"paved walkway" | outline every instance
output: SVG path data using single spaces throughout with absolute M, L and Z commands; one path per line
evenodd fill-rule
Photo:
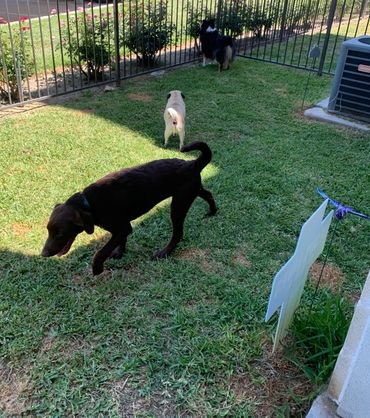
M 48 15 L 52 9 L 57 9 L 57 3 L 59 3 L 59 8 L 60 12 L 65 12 L 66 8 L 66 0 L 48 0 L 0 0 L 0 16 L 4 18 L 9 21 L 16 21 L 22 16 L 28 16 L 32 17 L 43 16 Z M 80 6 L 85 2 L 83 0 L 68 0 L 67 3 L 69 9 L 74 11 L 75 5 Z

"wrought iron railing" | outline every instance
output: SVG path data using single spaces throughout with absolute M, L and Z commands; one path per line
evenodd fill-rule
M 83 89 L 102 84 L 121 81 L 126 78 L 199 60 L 200 53 L 199 36 L 199 25 L 205 17 L 215 17 L 219 31 L 234 36 L 239 56 L 312 70 L 320 73 L 333 73 L 339 48 L 342 41 L 348 38 L 370 33 L 369 0 L 132 0 L 98 0 L 91 2 L 80 0 L 5 0 L 0 3 L 0 94 L 1 106 L 8 106 Z M 321 53 L 320 57 L 311 59 L 308 53 L 314 45 L 319 45 Z

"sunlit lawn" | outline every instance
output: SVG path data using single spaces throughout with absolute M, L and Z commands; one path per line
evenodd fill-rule
M 303 119 L 300 109 L 307 73 L 239 58 L 230 71 L 219 74 L 215 66 L 187 68 L 169 72 L 162 77 L 147 77 L 126 81 L 121 89 L 107 94 L 85 93 L 78 98 L 1 120 L 0 129 L 0 376 L 0 408 L 5 416 L 152 416 L 230 416 L 249 417 L 303 415 L 317 387 L 279 351 L 274 358 L 271 354 L 271 341 L 274 324 L 264 324 L 264 316 L 273 275 L 292 253 L 302 223 L 322 201 L 315 191 L 319 185 L 332 196 L 365 212 L 369 207 L 369 135 Z M 182 89 L 186 97 L 187 113 L 186 143 L 201 139 L 209 144 L 214 154 L 212 162 L 203 172 L 204 184 L 213 192 L 220 211 L 214 218 L 203 218 L 207 207 L 201 199 L 195 202 L 186 220 L 184 240 L 169 259 L 155 262 L 150 260 L 151 255 L 168 241 L 171 229 L 167 201 L 137 221 L 122 260 L 107 262 L 106 271 L 96 278 L 91 275 L 91 258 L 108 237 L 99 227 L 92 237 L 81 234 L 66 257 L 43 259 L 40 252 L 47 234 L 46 223 L 53 206 L 107 173 L 125 167 L 164 157 L 184 157 L 178 150 L 178 141 L 174 138 L 169 149 L 162 147 L 163 123 L 162 115 L 168 90 Z M 330 267 L 340 272 L 343 284 L 333 290 L 349 298 L 359 293 L 369 266 L 368 238 L 370 230 L 369 222 L 349 217 L 339 225 L 329 258 Z M 329 93 L 331 78 L 313 77 L 307 101 L 313 103 Z

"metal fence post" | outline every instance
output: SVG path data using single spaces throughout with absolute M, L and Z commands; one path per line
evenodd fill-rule
M 21 66 L 19 58 L 18 51 L 15 51 L 15 69 L 17 81 L 17 85 L 19 97 L 20 102 L 23 103 L 24 101 L 23 91 L 22 86 L 22 77 Z
M 280 44 L 283 40 L 285 30 L 286 20 L 287 11 L 288 5 L 288 0 L 285 0 L 284 2 L 282 14 L 281 24 L 281 28 L 279 36 L 279 42 Z
M 323 71 L 324 64 L 327 52 L 329 42 L 331 33 L 331 30 L 334 18 L 337 5 L 337 0 L 332 0 L 330 7 L 327 24 L 327 28 L 323 46 L 320 59 L 318 70 L 318 75 L 321 76 Z
M 220 22 L 222 9 L 223 3 L 222 5 L 223 0 L 218 0 L 217 7 L 217 9 L 216 24 L 219 29 L 221 25 Z
M 368 1 L 369 0 L 362 0 L 361 7 L 359 15 L 360 18 L 363 18 L 364 16 L 365 11 Z
M 116 83 L 117 87 L 119 87 L 121 83 L 120 59 L 120 52 L 119 31 L 119 23 L 118 4 L 118 0 L 114 0 L 114 5 L 113 3 L 114 11 L 114 39 L 115 51 L 116 73 Z

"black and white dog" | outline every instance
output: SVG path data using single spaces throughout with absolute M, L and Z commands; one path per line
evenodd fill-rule
M 233 38 L 229 36 L 225 36 L 219 33 L 215 26 L 215 19 L 210 19 L 208 20 L 203 20 L 200 29 L 200 41 L 202 49 L 203 59 L 203 67 L 206 63 L 206 59 L 217 60 L 219 67 L 219 71 L 230 69 L 230 63 L 235 59 L 236 50 Z

